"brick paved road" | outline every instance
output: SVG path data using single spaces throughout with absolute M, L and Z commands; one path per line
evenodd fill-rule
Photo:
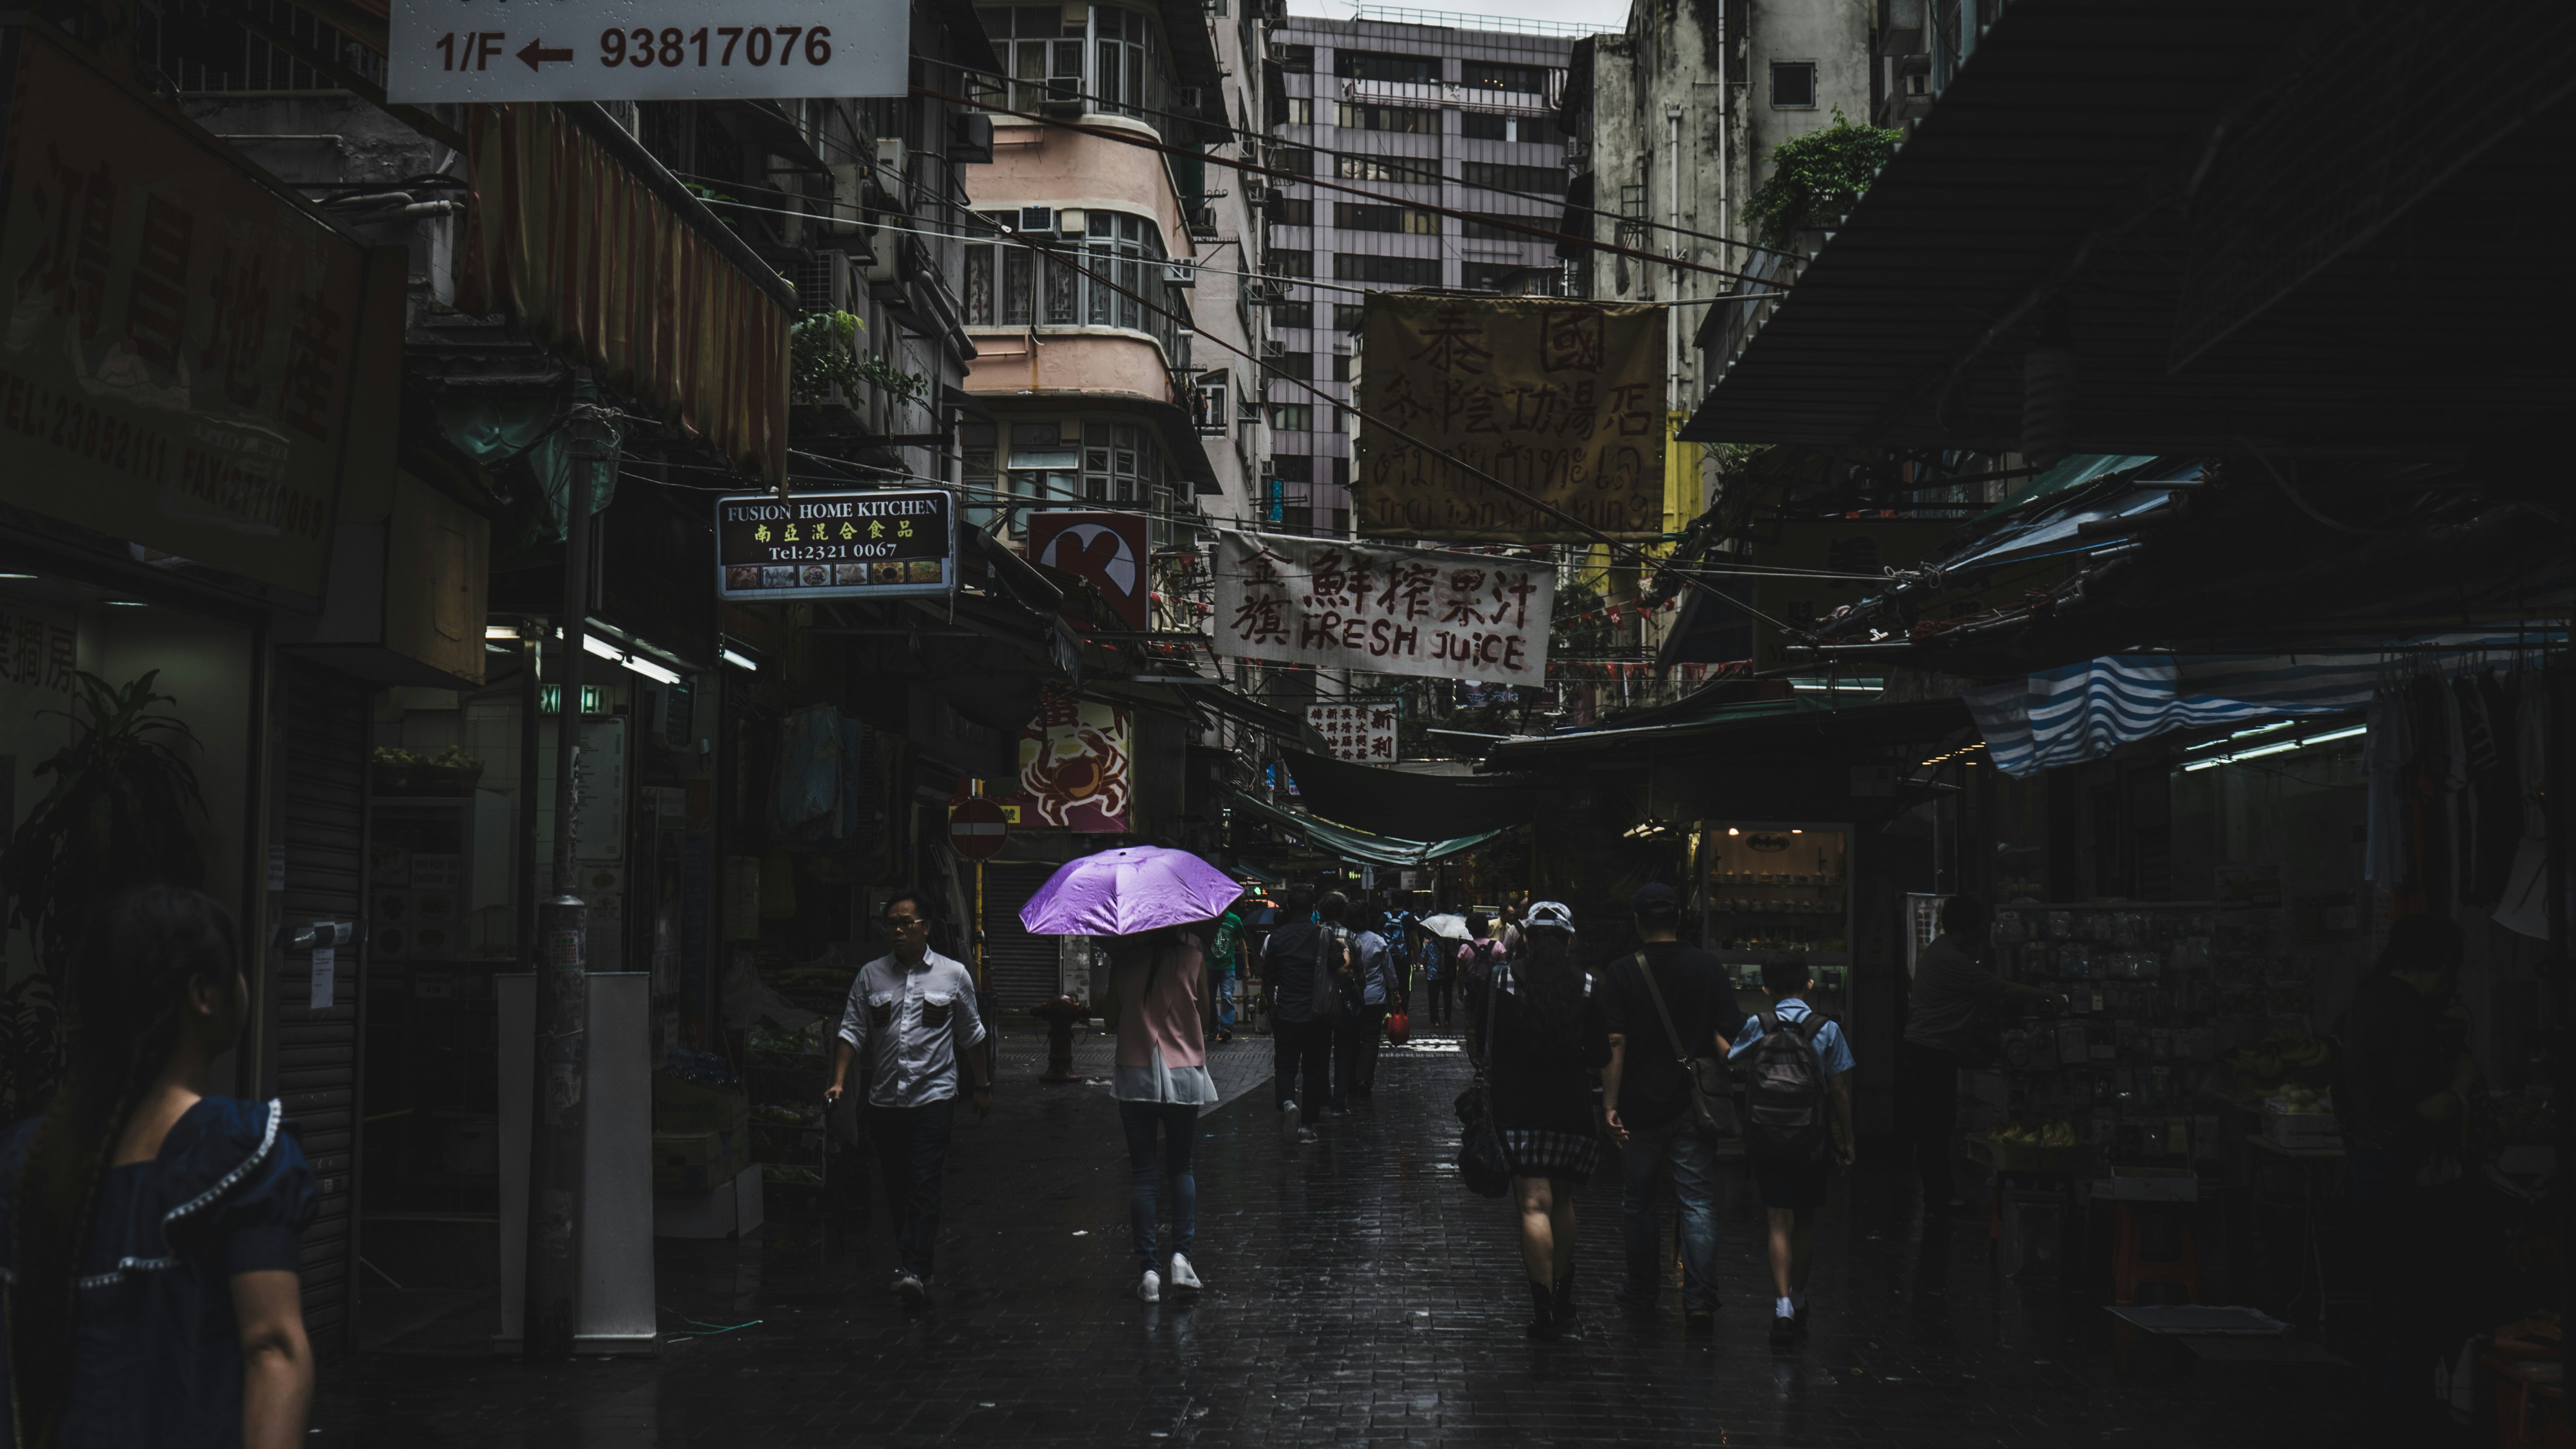
M 892 1256 L 877 1234 L 834 1248 L 817 1231 L 773 1228 L 753 1244 L 666 1243 L 659 1258 L 666 1326 L 758 1324 L 672 1343 L 657 1360 L 591 1361 L 537 1373 L 477 1355 L 491 1307 L 484 1295 L 327 1375 L 313 1443 L 334 1446 L 892 1446 L 955 1440 L 1028 1446 L 1202 1443 L 1227 1446 L 1372 1441 L 1512 1445 L 2266 1446 L 2354 1440 L 2352 1370 L 2301 1366 L 2178 1366 L 2156 1354 L 2120 1375 L 2095 1300 L 2048 1279 L 2006 1284 L 1986 1266 L 1981 1229 L 1924 1234 L 1866 1168 L 1839 1191 L 1823 1227 L 1814 1340 L 1788 1355 L 1766 1348 L 1767 1290 L 1748 1185 L 1729 1177 L 1721 1257 L 1727 1300 L 1715 1338 L 1684 1338 L 1672 1294 L 1657 1317 L 1622 1316 L 1607 1301 L 1617 1269 L 1616 1186 L 1585 1192 L 1582 1276 L 1592 1330 L 1584 1342 L 1535 1346 L 1519 1334 L 1526 1305 L 1505 1210 L 1454 1185 L 1449 1101 L 1466 1077 L 1455 1050 L 1388 1053 L 1377 1098 L 1307 1149 L 1282 1149 L 1265 1091 L 1254 1091 L 1203 1118 L 1199 1263 L 1210 1285 L 1194 1306 L 1146 1306 L 1130 1296 L 1123 1147 L 1104 1091 L 1036 1085 L 1034 1044 L 1014 1042 L 994 1121 L 959 1133 L 936 1312 L 907 1318 L 884 1293 Z

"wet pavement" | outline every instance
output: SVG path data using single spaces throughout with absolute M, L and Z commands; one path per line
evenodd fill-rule
M 2096 1288 L 2046 1272 L 2007 1281 L 1988 1264 L 1981 1218 L 1924 1231 L 1899 1174 L 1862 1169 L 1840 1180 L 1820 1226 L 1813 1339 L 1793 1351 L 1767 1347 L 1768 1281 L 1751 1186 L 1736 1169 L 1723 1178 L 1720 1331 L 1686 1338 L 1675 1291 L 1651 1314 L 1612 1306 L 1619 1256 L 1615 1172 L 1582 1193 L 1581 1294 L 1589 1330 L 1580 1342 L 1532 1344 L 1509 1211 L 1456 1185 L 1451 1101 L 1468 1074 L 1452 1042 L 1384 1054 L 1377 1095 L 1307 1148 L 1282 1147 L 1266 1088 L 1249 1090 L 1202 1118 L 1197 1297 L 1149 1306 L 1132 1297 L 1123 1141 L 1104 1087 L 1038 1085 L 1042 1042 L 1012 1040 L 995 1117 L 957 1132 L 933 1312 L 907 1316 L 886 1291 L 894 1260 L 881 1220 L 840 1242 L 818 1228 L 776 1224 L 746 1243 L 663 1242 L 658 1267 L 668 1344 L 659 1356 L 530 1370 L 486 1357 L 490 1293 L 384 1295 L 369 1304 L 371 1350 L 327 1370 L 311 1443 L 332 1446 L 916 1445 L 949 1440 L 1028 1445 L 1415 1443 L 1796 1446 L 2237 1446 L 2356 1441 L 2358 1375 L 2329 1365 L 2199 1363 L 2151 1342 L 2121 1368 Z M 1227 1051 L 1222 1080 L 1245 1087 L 1269 1043 L 1244 1039 Z

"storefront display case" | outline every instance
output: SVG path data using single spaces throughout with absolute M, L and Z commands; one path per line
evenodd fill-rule
M 1822 1008 L 1838 1014 L 1847 1012 L 1853 931 L 1849 825 L 1825 822 L 1770 823 L 1713 821 L 1702 824 L 1696 856 L 1697 898 L 1703 945 L 1724 964 L 1740 992 L 1759 993 L 1761 960 L 1770 953 L 1784 950 L 1800 953 L 1810 961 Z

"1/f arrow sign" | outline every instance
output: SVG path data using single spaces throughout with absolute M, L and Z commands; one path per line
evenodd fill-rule
M 533 39 L 517 53 L 519 59 L 526 63 L 530 71 L 540 71 L 543 63 L 552 61 L 567 62 L 573 60 L 573 52 L 569 47 L 547 48 L 540 39 Z
M 899 96 L 906 94 L 910 12 L 903 0 L 737 0 L 720 6 L 704 0 L 557 0 L 541 7 L 494 5 L 484 0 L 391 0 L 386 91 L 392 102 L 429 103 Z

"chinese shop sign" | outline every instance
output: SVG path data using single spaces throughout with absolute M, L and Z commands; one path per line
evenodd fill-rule
M 1362 535 L 1515 542 L 1590 541 L 1591 534 L 1478 476 L 1478 470 L 1588 526 L 1619 538 L 1655 538 L 1663 529 L 1666 384 L 1662 372 L 1667 308 L 1523 297 L 1487 299 L 1380 291 L 1369 296 L 1363 329 L 1364 363 L 1358 388 L 1360 460 L 1351 493 Z
M 1308 723 L 1327 740 L 1332 759 L 1389 765 L 1398 759 L 1397 704 L 1391 699 L 1356 699 L 1338 703 L 1309 705 L 1306 710 Z
M 1077 699 L 1050 689 L 1044 693 L 1038 718 L 1022 730 L 1019 745 L 1021 796 L 1001 802 L 1007 811 L 1016 806 L 1015 818 L 1020 828 L 1069 830 L 1078 833 L 1124 833 L 1130 829 L 1132 770 L 1132 723 L 1127 711 L 1113 705 Z
M 1555 583 L 1552 564 L 1509 558 L 1354 547 L 1333 541 L 1231 532 L 1221 534 L 1215 553 L 1216 608 L 1212 649 L 1220 655 L 1392 673 L 1529 684 L 1544 683 Z
M 784 501 L 772 494 L 718 500 L 719 587 L 722 598 L 747 602 L 808 602 L 823 599 L 945 595 L 955 584 L 955 542 L 950 495 L 940 489 L 795 494 Z
M 338 234 L 296 198 L 158 100 L 126 91 L 38 25 L 22 29 L 8 144 L 6 222 L 0 229 L 0 284 L 8 288 L 8 327 L 0 342 L 0 501 L 299 593 L 321 595 L 342 475 L 391 467 L 390 425 L 352 426 L 353 409 L 383 403 L 401 353 L 403 250 L 370 251 Z

